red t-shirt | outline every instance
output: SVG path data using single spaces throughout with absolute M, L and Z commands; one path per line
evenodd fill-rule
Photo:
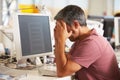
M 97 35 L 96 31 L 93 29 L 89 37 L 88 37 L 81 41 L 77 41 L 74 43 L 70 52 L 71 58 L 73 60 L 80 65 L 84 67 L 83 68 L 76 72 L 76 76 L 78 80 L 120 80 L 120 73 L 119 71 L 117 62 L 114 51 L 108 41 L 103 37 L 99 35 Z

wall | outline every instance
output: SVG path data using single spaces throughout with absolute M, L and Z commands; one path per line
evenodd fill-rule
M 2 23 L 2 0 L 0 0 L 0 26 Z
M 106 6 L 107 6 L 106 9 L 107 15 L 114 15 L 114 0 L 107 0 L 106 3 L 107 1 Z
M 83 10 L 84 8 L 84 10 L 87 15 L 88 3 L 89 0 L 60 0 L 59 4 L 58 1 L 59 0 L 41 0 L 40 4 L 38 5 L 46 5 L 46 6 L 50 11 L 52 15 L 53 18 L 57 13 L 57 12 L 63 8 L 64 7 L 71 4 L 75 5 L 79 5 Z
M 2 23 L 2 10 L 1 12 L 2 8 L 2 0 L 0 0 L 0 26 Z M 0 43 L 2 39 L 1 33 L 0 31 Z
M 111 15 L 109 16 L 113 15 L 114 4 L 114 0 L 89 0 L 88 14 L 91 15 L 96 15 L 98 16 Z
M 120 13 L 120 0 L 113 0 L 115 1 L 114 4 L 114 14 L 119 13 Z
M 101 16 L 106 15 L 111 15 L 109 16 L 113 15 L 114 9 L 114 0 L 61 0 L 59 4 L 57 0 L 40 0 L 43 1 L 39 4 L 45 4 L 49 10 L 50 10 L 52 15 L 55 16 L 57 12 L 65 6 L 71 4 L 80 5 L 78 6 L 82 7 L 82 10 L 83 8 L 86 14 L 95 15 Z
M 89 3 L 89 7 L 88 11 L 89 15 L 103 15 L 104 10 L 105 6 L 105 0 L 90 0 Z M 102 5 L 101 6 L 101 4 L 102 4 Z
M 104 15 L 113 15 L 114 4 L 114 0 L 61 0 L 59 4 L 57 0 L 40 0 L 43 1 L 39 4 L 45 4 L 51 12 L 51 13 L 54 17 L 56 13 L 65 6 L 71 4 L 73 4 L 78 5 L 84 9 L 86 14 L 95 15 L 103 16 Z

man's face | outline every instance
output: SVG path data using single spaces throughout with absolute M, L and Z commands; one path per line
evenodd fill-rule
M 79 37 L 79 28 L 77 28 L 74 26 L 68 26 L 67 24 L 67 30 L 68 32 L 72 31 L 72 34 L 69 38 L 70 41 L 76 41 Z

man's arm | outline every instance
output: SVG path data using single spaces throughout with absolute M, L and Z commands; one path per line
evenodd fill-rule
M 57 69 L 57 73 L 58 77 L 62 77 L 66 76 L 71 75 L 82 68 L 80 65 L 70 59 L 70 56 L 68 54 L 62 53 L 62 51 L 61 47 L 55 49 L 57 50 L 57 49 L 59 50 L 55 52 L 56 62 Z
M 82 67 L 78 64 L 70 59 L 69 55 L 66 55 L 65 52 L 65 42 L 67 38 L 71 35 L 71 31 L 69 34 L 67 31 L 65 22 L 61 21 L 57 21 L 56 24 L 56 26 L 54 30 L 55 42 L 55 54 L 54 52 L 56 60 L 57 73 L 58 77 L 61 77 L 70 75 L 81 69 Z

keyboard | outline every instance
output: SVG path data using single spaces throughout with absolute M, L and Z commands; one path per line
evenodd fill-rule
M 52 65 L 45 65 L 39 68 L 38 69 L 39 74 L 43 76 L 54 77 L 56 77 L 56 67 Z

